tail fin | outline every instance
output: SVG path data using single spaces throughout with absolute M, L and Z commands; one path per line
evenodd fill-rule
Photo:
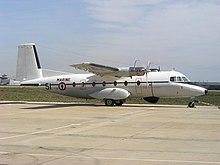
M 17 68 L 16 75 L 16 80 L 19 81 L 23 81 L 35 79 L 43 77 L 40 63 L 37 52 L 36 45 L 32 43 L 29 44 L 19 45 L 18 48 Z

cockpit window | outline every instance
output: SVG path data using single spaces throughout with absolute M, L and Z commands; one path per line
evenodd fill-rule
M 189 82 L 189 81 L 186 77 L 182 77 L 183 81 L 185 82 Z
M 172 77 L 170 77 L 170 81 L 172 82 L 176 82 L 176 77 L 174 76 Z
M 181 76 L 180 78 L 178 75 L 177 80 L 178 82 L 182 82 Z
M 170 82 L 189 82 L 189 79 L 185 77 L 176 76 L 172 76 L 171 78 L 170 76 Z

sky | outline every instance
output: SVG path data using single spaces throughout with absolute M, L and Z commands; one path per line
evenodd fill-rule
M 151 67 L 156 67 L 160 66 L 161 70 L 170 70 L 174 69 L 183 73 L 193 81 L 220 81 L 220 0 L 61 0 L 0 0 L 0 74 L 6 74 L 15 79 L 17 56 L 17 45 L 27 43 L 36 43 L 37 48 L 42 67 L 49 69 L 75 73 L 79 72 L 68 65 L 86 62 L 93 62 L 110 66 L 120 67 L 133 66 L 135 61 L 138 60 L 137 65 L 142 66 L 147 66 L 150 60 Z

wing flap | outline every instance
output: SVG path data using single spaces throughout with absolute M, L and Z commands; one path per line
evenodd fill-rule
M 79 64 L 69 65 L 71 66 L 78 69 L 86 71 L 102 76 L 115 76 L 119 75 L 117 73 L 119 70 L 119 68 L 107 66 L 93 63 L 81 63 L 83 64 Z

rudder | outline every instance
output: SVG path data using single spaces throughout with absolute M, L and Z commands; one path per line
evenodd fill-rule
M 23 81 L 35 79 L 44 77 L 43 76 L 39 58 L 37 52 L 36 45 L 33 43 L 28 43 L 30 44 L 19 45 L 18 48 L 17 68 L 16 75 L 16 80 L 19 81 Z

